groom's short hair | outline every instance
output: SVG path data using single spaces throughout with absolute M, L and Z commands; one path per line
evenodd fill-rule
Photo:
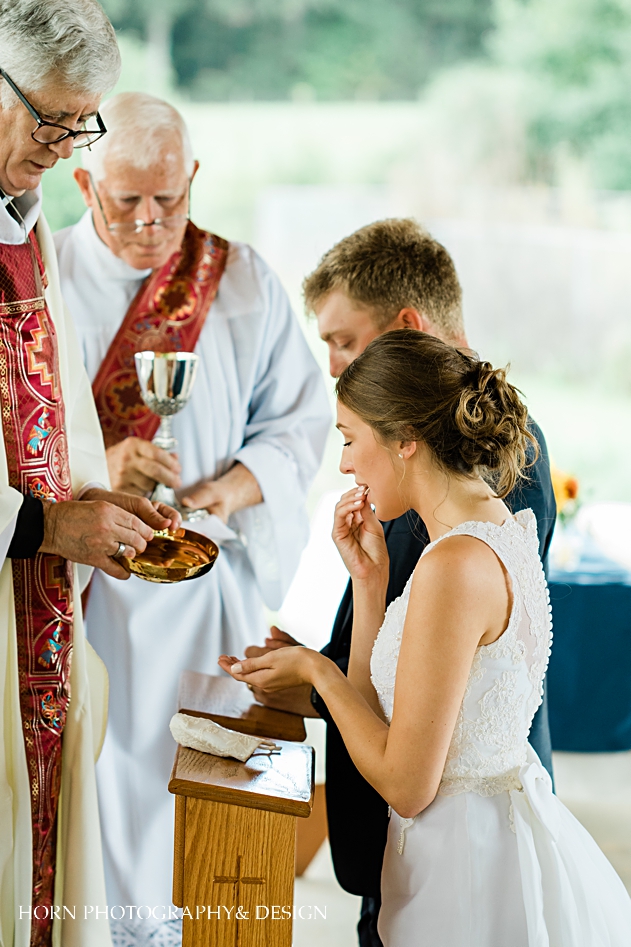
M 304 281 L 303 286 L 306 308 L 313 312 L 333 290 L 343 291 L 354 301 L 369 308 L 376 326 L 380 331 L 386 329 L 403 308 L 412 308 L 424 314 L 446 339 L 456 339 L 464 334 L 462 311 L 462 292 L 453 261 L 445 248 L 414 220 L 393 218 L 371 223 L 340 241 L 324 255 L 317 267 Z

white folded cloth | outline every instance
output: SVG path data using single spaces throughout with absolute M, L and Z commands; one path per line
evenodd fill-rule
M 172 736 L 180 745 L 218 756 L 225 757 L 231 757 L 244 762 L 251 756 L 258 747 L 262 746 L 268 750 L 277 749 L 276 744 L 266 739 L 229 730 L 206 718 L 196 717 L 181 713 L 176 713 L 172 718 L 169 725 Z

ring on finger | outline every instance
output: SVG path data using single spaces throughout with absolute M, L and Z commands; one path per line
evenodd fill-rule
M 117 559 L 123 556 L 125 552 L 126 547 L 126 543 L 119 542 L 117 550 L 111 557 L 112 558 Z

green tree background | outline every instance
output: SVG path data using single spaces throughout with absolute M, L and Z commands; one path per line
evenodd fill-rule
M 319 100 L 362 99 L 415 99 L 435 70 L 465 58 L 481 55 L 484 32 L 491 27 L 492 0 L 135 0 L 133 6 L 121 0 L 105 0 L 104 5 L 118 29 L 134 32 L 155 49 L 158 63 L 171 59 L 178 87 L 198 100 L 279 100 L 302 96 Z
M 496 0 L 494 17 L 496 26 L 487 43 L 490 59 L 498 73 L 518 74 L 522 81 L 522 108 L 526 120 L 533 177 L 553 182 L 558 168 L 556 157 L 569 153 L 584 164 L 591 184 L 597 188 L 631 189 L 631 0 Z
M 425 221 L 454 218 L 480 233 L 494 221 L 585 230 L 586 238 L 598 229 L 631 232 L 631 0 L 133 0 L 102 0 L 119 32 L 124 69 L 117 91 L 138 89 L 167 97 L 185 116 L 201 166 L 193 187 L 194 221 L 227 237 L 257 243 L 268 196 L 293 183 L 395 195 L 394 212 L 414 215 Z M 563 371 L 517 378 L 544 430 L 559 465 L 580 475 L 588 498 L 631 500 L 628 474 L 631 449 L 618 433 L 631 423 L 628 370 L 631 337 L 622 318 L 601 365 L 594 365 L 589 386 L 568 354 L 557 352 Z M 53 230 L 74 223 L 85 210 L 71 174 L 73 161 L 63 161 L 44 177 L 45 209 Z M 624 284 L 625 261 L 607 261 L 590 315 L 596 339 L 607 329 L 610 305 L 625 309 L 625 293 L 608 291 Z M 490 236 L 479 265 L 489 279 L 485 291 L 507 299 L 507 324 L 512 317 L 511 301 L 519 302 L 525 285 L 491 266 Z M 289 253 L 282 274 L 298 310 L 304 265 Z M 569 296 L 584 298 L 578 272 Z M 525 266 L 535 286 L 540 274 Z M 297 231 L 310 231 L 303 220 Z
M 107 11 L 126 42 L 147 47 L 154 89 L 170 87 L 181 97 L 197 102 L 268 101 L 420 101 L 436 111 L 464 137 L 478 137 L 501 100 L 513 112 L 513 130 L 519 129 L 520 143 L 506 142 L 505 129 L 491 129 L 482 149 L 486 156 L 497 148 L 520 148 L 520 163 L 515 182 L 557 183 L 568 160 L 580 162 L 593 188 L 631 190 L 631 0 L 134 0 L 102 0 Z M 472 102 L 472 82 L 479 94 Z

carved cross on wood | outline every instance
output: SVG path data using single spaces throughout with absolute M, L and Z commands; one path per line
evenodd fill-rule
M 243 855 L 237 855 L 237 873 L 235 877 L 223 876 L 215 876 L 214 882 L 220 884 L 234 884 L 237 888 L 241 884 L 257 884 L 255 885 L 265 884 L 266 878 L 244 877 L 241 876 L 241 866 L 243 858 Z
M 238 904 L 241 885 L 263 885 L 267 882 L 265 878 L 246 876 L 241 876 L 243 856 L 238 854 L 237 859 L 237 868 L 235 876 L 223 876 L 216 875 L 214 878 L 214 884 L 232 884 L 234 889 L 233 895 L 235 903 L 235 912 L 238 911 Z M 235 930 L 234 947 L 239 947 L 240 937 L 240 930 L 239 919 L 235 914 Z

